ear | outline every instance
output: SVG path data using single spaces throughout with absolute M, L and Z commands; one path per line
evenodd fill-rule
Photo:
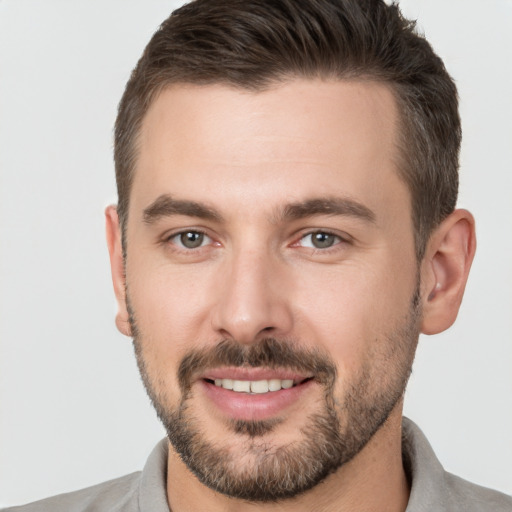
M 436 334 L 445 330 L 453 324 L 457 316 L 462 299 L 469 272 L 476 248 L 475 224 L 474 219 L 470 212 L 461 209 L 456 210 L 443 221 L 430 237 L 422 264 L 422 283 L 423 317 L 421 331 L 425 334 Z
M 126 281 L 123 254 L 121 239 L 121 233 L 117 211 L 115 205 L 110 205 L 105 209 L 106 227 L 106 236 L 110 259 L 111 270 L 114 290 L 118 306 L 118 311 L 116 317 L 116 326 L 121 333 L 127 336 L 131 336 L 131 331 L 127 306 L 126 301 Z

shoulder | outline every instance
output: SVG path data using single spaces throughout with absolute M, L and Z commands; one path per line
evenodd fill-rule
M 407 418 L 403 418 L 402 455 L 405 469 L 411 482 L 411 492 L 407 512 L 457 512 L 512 512 L 512 497 L 494 490 L 479 486 L 445 471 L 432 449 L 426 438 L 417 425 Z
M 137 472 L 87 488 L 77 491 L 56 496 L 22 506 L 3 509 L 0 512 L 139 512 L 143 510 L 153 512 L 169 512 L 166 493 L 168 442 L 165 437 L 155 447 L 147 460 L 142 472 Z
M 136 472 L 125 476 L 73 492 L 62 494 L 25 505 L 2 509 L 1 512 L 81 512 L 104 511 L 115 512 L 119 511 L 128 512 L 138 512 L 138 491 L 141 472 Z
M 446 472 L 445 476 L 447 500 L 455 506 L 458 505 L 460 510 L 467 512 L 485 512 L 489 511 L 498 512 L 512 512 L 512 496 L 469 482 L 453 474 Z

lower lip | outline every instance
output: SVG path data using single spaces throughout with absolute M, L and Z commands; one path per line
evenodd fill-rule
M 288 408 L 296 404 L 299 400 L 314 384 L 314 380 L 309 380 L 292 388 L 260 394 L 255 394 L 236 392 L 228 390 L 202 379 L 200 383 L 205 394 L 224 415 L 237 420 L 254 421 L 271 419 L 283 413 Z

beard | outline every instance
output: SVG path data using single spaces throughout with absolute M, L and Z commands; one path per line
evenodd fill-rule
M 362 450 L 386 421 L 398 402 L 402 399 L 411 370 L 419 334 L 419 290 L 416 290 L 408 313 L 398 326 L 381 338 L 374 340 L 359 370 L 351 381 L 345 380 L 342 395 L 335 393 L 338 374 L 337 366 L 328 354 L 302 347 L 294 340 L 266 338 L 247 346 L 230 339 L 222 340 L 213 347 L 200 350 L 191 350 L 181 361 L 177 373 L 181 394 L 179 405 L 172 406 L 161 380 L 151 370 L 133 310 L 129 308 L 135 354 L 143 383 L 173 448 L 192 473 L 206 486 L 224 495 L 252 502 L 272 502 L 294 497 L 311 489 L 352 459 Z M 288 369 L 303 374 L 312 374 L 316 383 L 324 389 L 321 403 L 306 417 L 300 430 L 300 440 L 276 445 L 268 438 L 283 420 L 230 420 L 227 425 L 234 441 L 223 444 L 208 439 L 208 428 L 194 415 L 192 383 L 205 370 L 222 366 L 237 367 L 255 367 Z

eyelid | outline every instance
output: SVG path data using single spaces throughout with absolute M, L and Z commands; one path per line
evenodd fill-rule
M 298 245 L 301 240 L 308 236 L 315 235 L 313 234 L 321 233 L 333 236 L 339 239 L 340 241 L 330 247 L 333 248 L 340 243 L 346 243 L 348 244 L 353 243 L 353 238 L 345 232 L 340 232 L 334 229 L 324 228 L 311 228 L 307 229 L 301 230 L 295 238 L 296 241 L 292 243 L 292 247 Z M 330 249 L 322 249 L 323 251 Z
M 205 229 L 200 228 L 196 227 L 190 228 L 182 228 L 168 232 L 162 237 L 161 243 L 166 244 L 171 244 L 177 248 L 177 250 L 181 250 L 189 252 L 194 251 L 200 250 L 207 246 L 212 244 L 214 241 L 213 237 L 209 235 Z M 189 248 L 185 247 L 180 244 L 173 242 L 173 239 L 177 239 L 181 235 L 187 233 L 195 233 L 202 234 L 205 238 L 209 240 L 209 243 L 204 244 L 196 248 Z
M 325 252 L 336 248 L 341 242 L 342 244 L 342 239 L 336 235 L 328 233 L 320 232 L 323 234 L 333 237 L 333 241 L 332 245 L 329 245 L 325 247 L 316 247 L 313 240 L 313 236 L 319 232 L 315 233 L 310 233 L 303 236 L 299 241 L 300 246 L 312 250 Z M 310 237 L 309 243 L 307 245 L 303 242 Z
M 197 251 L 211 245 L 220 245 L 220 243 L 216 241 L 214 237 L 209 234 L 209 230 L 199 227 L 190 227 L 186 228 L 181 228 L 165 233 L 162 237 L 160 243 L 167 244 L 172 244 L 177 250 L 181 250 L 189 252 L 193 251 Z M 340 232 L 334 229 L 322 228 L 308 228 L 302 230 L 294 236 L 294 241 L 290 246 L 295 247 L 300 246 L 300 242 L 306 237 L 319 233 L 330 235 L 337 238 L 339 240 L 331 246 L 323 249 L 317 248 L 315 249 L 319 251 L 327 252 L 331 249 L 335 249 L 339 244 L 349 244 L 353 243 L 353 238 L 345 232 Z M 187 248 L 172 241 L 184 233 L 190 233 L 190 232 L 202 234 L 206 238 L 208 242 L 196 248 Z

